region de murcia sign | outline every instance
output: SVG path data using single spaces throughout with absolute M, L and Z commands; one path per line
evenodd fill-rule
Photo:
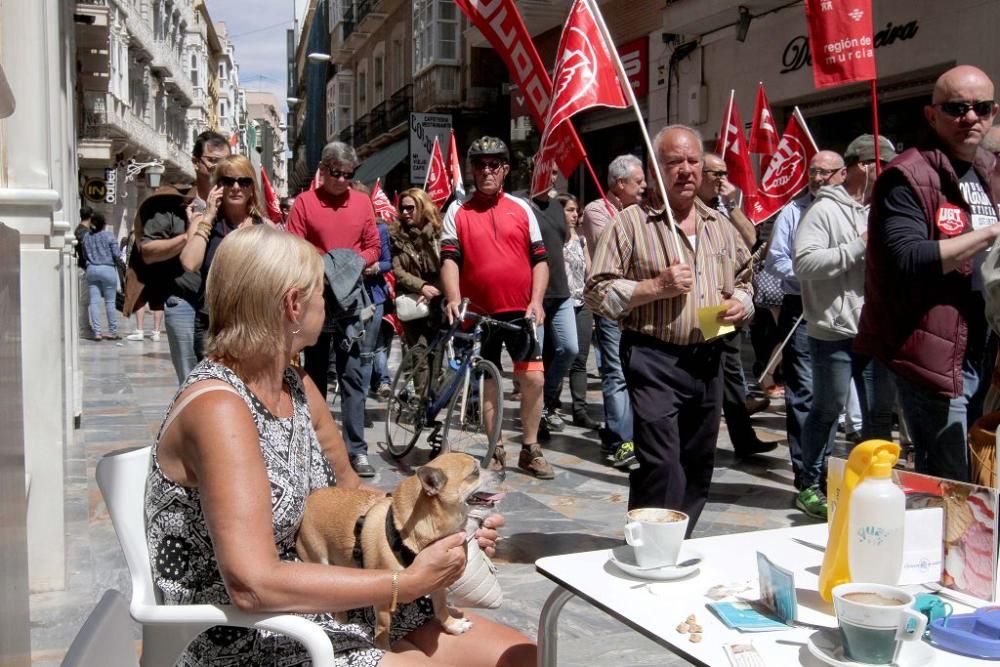
M 788 42 L 782 54 L 782 65 L 781 74 L 797 71 L 805 66 L 812 66 L 808 37 L 804 35 L 798 35 Z M 891 45 L 897 41 L 904 41 L 915 37 L 920 27 L 917 19 L 904 24 L 895 25 L 890 22 L 881 30 L 874 35 L 873 44 L 874 48 Z

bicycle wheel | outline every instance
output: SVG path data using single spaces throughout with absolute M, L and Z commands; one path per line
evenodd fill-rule
M 414 345 L 404 354 L 391 385 L 391 392 L 387 402 L 385 425 L 385 431 L 387 450 L 395 458 L 402 458 L 415 446 L 425 425 L 425 404 L 426 390 L 415 385 L 420 367 L 428 368 L 428 357 L 426 345 Z
M 457 388 L 448 405 L 443 434 L 443 451 L 462 452 L 472 455 L 480 461 L 483 468 L 489 464 L 497 443 L 500 439 L 503 420 L 503 402 L 501 376 L 496 366 L 487 360 L 477 360 L 472 367 L 468 384 L 463 383 Z M 481 399 L 485 392 L 491 392 L 496 398 L 491 415 Z

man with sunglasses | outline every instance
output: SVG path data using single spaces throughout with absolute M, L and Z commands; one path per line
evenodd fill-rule
M 869 221 L 864 304 L 855 349 L 886 364 L 894 376 L 903 413 L 915 451 L 917 471 L 958 480 L 968 480 L 967 430 L 982 409 L 974 400 L 980 380 L 986 334 L 982 281 L 979 272 L 987 251 L 1000 232 L 990 178 L 994 160 L 980 145 L 997 112 L 994 85 L 984 72 L 963 64 L 940 75 L 923 114 L 932 131 L 929 140 L 900 154 L 876 182 Z
M 535 328 L 536 337 L 496 329 L 488 331 L 482 342 L 481 355 L 500 367 L 501 347 L 506 347 L 514 362 L 514 372 L 520 379 L 521 397 L 522 447 L 518 461 L 520 468 L 540 479 L 552 479 L 554 474 L 537 441 L 543 401 L 543 365 L 536 332 L 544 322 L 543 301 L 549 277 L 546 250 L 536 218 L 527 202 L 503 192 L 503 182 L 510 170 L 508 149 L 503 140 L 485 135 L 473 142 L 468 151 L 475 182 L 475 191 L 464 200 L 451 202 L 444 217 L 441 246 L 441 275 L 446 301 L 446 314 L 449 322 L 460 316 L 462 297 L 470 299 L 471 309 L 499 320 L 514 321 L 525 320 L 525 326 Z M 503 444 L 498 443 L 489 469 L 499 472 L 504 471 L 506 456 Z M 484 400 L 487 411 L 499 398 L 495 389 L 487 392 Z
M 364 267 L 370 266 L 380 259 L 381 245 L 373 207 L 368 196 L 350 187 L 358 161 L 354 148 L 342 142 L 330 142 L 322 150 L 320 165 L 323 183 L 320 188 L 307 190 L 296 197 L 286 224 L 286 230 L 311 242 L 322 255 L 336 249 L 350 249 L 362 258 Z M 354 341 L 342 327 L 325 327 L 316 344 L 304 350 L 305 370 L 325 398 L 328 386 L 327 375 L 332 349 L 335 356 L 341 396 L 343 432 L 353 469 L 360 477 L 372 477 L 376 473 L 368 458 L 365 434 L 365 405 L 378 328 L 381 318 L 381 306 L 364 326 L 364 332 L 359 341 Z M 328 302 L 333 295 L 326 290 Z M 332 304 L 327 303 L 328 314 Z
M 195 325 L 201 281 L 200 273 L 185 270 L 180 260 L 180 254 L 188 240 L 188 229 L 193 215 L 204 212 L 211 189 L 212 174 L 218 161 L 230 154 L 230 147 L 226 137 L 216 132 L 207 131 L 200 134 L 193 143 L 192 160 L 196 175 L 193 191 L 186 196 L 172 186 L 163 186 L 140 206 L 140 219 L 142 223 L 141 258 L 146 265 L 144 275 L 149 308 L 153 310 L 164 309 L 164 323 L 172 362 L 179 382 L 183 381 L 197 362 L 195 347 Z
M 801 217 L 822 187 L 842 184 L 846 175 L 843 158 L 834 151 L 824 150 L 816 153 L 810 162 L 808 169 L 808 191 L 782 208 L 774 223 L 765 270 L 781 278 L 783 296 L 777 323 L 778 331 L 777 340 L 782 341 L 792 332 L 782 352 L 781 369 L 785 384 L 786 432 L 793 471 L 795 488 L 800 492 L 805 488 L 802 483 L 803 472 L 801 439 L 803 427 L 812 403 L 812 366 L 809 352 L 806 318 L 798 319 L 803 312 L 800 284 L 793 267 L 795 233 Z

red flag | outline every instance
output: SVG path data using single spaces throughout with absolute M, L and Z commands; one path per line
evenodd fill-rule
M 748 149 L 750 153 L 770 156 L 776 151 L 779 141 L 779 137 L 775 127 L 772 113 L 761 82 L 758 87 Z
M 755 224 L 759 224 L 776 213 L 808 185 L 808 165 L 818 150 L 797 107 L 789 120 L 776 152 L 772 156 L 769 164 L 763 175 L 756 199 L 747 210 L 747 215 Z
M 376 215 L 386 222 L 392 222 L 398 218 L 398 213 L 397 211 L 380 185 L 380 179 L 377 179 L 372 189 L 370 196 Z
M 821 88 L 859 81 L 876 79 L 876 69 L 873 40 L 872 1 L 868 0 L 806 0 L 805 6 L 815 86 Z
M 424 189 L 434 204 L 439 208 L 446 202 L 451 193 L 447 172 L 437 136 L 435 137 L 424 185 Z
M 267 216 L 274 223 L 279 224 L 283 222 L 283 218 L 280 209 L 279 200 L 270 183 L 266 170 L 261 169 L 261 180 L 263 195 L 265 201 Z
M 730 99 L 726 114 L 723 119 L 716 150 L 726 163 L 729 181 L 743 192 L 744 209 L 751 209 L 757 195 L 757 186 L 750 162 L 749 153 L 744 134 L 742 121 L 734 99 L 734 91 L 731 91 Z
M 453 129 L 450 134 L 450 139 L 447 162 L 450 182 L 451 180 L 451 191 L 461 198 L 465 197 L 465 191 L 462 172 L 461 162 L 458 154 L 456 138 Z
M 504 60 L 512 79 L 525 97 L 525 102 L 537 128 L 544 128 L 546 115 L 552 90 L 552 83 L 513 0 L 454 0 L 456 4 L 470 21 L 483 35 L 495 50 Z M 556 161 L 562 174 L 568 177 L 586 154 L 578 136 L 572 124 L 563 124 L 553 135 L 551 142 L 556 153 Z
M 572 126 L 569 120 L 576 113 L 597 106 L 621 108 L 629 106 L 617 76 L 611 56 L 588 3 L 584 0 L 575 0 L 562 33 L 557 53 L 553 97 L 549 107 L 539 149 L 536 155 L 531 191 L 532 196 L 545 192 L 551 187 L 552 167 L 558 163 L 560 126 Z
M 311 186 L 311 190 L 317 190 L 322 188 L 324 181 L 322 173 L 322 166 L 319 166 L 316 171 Z

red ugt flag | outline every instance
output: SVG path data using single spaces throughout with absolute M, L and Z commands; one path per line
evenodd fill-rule
M 392 222 L 399 216 L 397 211 L 380 185 L 380 179 L 377 179 L 373 188 L 370 196 L 376 215 L 386 222 Z
M 722 124 L 716 150 L 726 163 L 729 181 L 742 191 L 744 199 L 744 207 L 748 209 L 752 208 L 757 195 L 757 184 L 750 164 L 749 153 L 744 136 L 742 120 L 734 99 L 734 92 L 731 92 L 728 108 Z
M 779 141 L 779 137 L 775 127 L 772 113 L 764 91 L 763 84 L 759 82 L 749 143 L 749 152 L 754 154 L 771 155 L 776 151 Z
M 504 60 L 513 81 L 524 94 L 526 104 L 536 127 L 540 129 L 545 127 L 545 119 L 552 90 L 552 83 L 513 0 L 454 0 L 457 6 Z M 555 147 L 559 169 L 564 176 L 570 175 L 586 154 L 572 123 L 560 127 L 551 140 Z
M 449 176 L 451 183 L 451 191 L 456 194 L 460 198 L 464 198 L 465 194 L 461 163 L 459 158 L 454 130 L 451 130 L 449 148 L 447 161 Z
M 805 6 L 815 86 L 821 88 L 854 82 L 871 80 L 876 78 L 873 38 L 872 0 L 806 0 Z
M 784 134 L 763 175 L 756 199 L 749 208 L 747 215 L 755 224 L 759 224 L 776 213 L 808 185 L 808 164 L 818 150 L 797 107 L 786 127 Z
M 437 136 L 435 137 L 424 185 L 424 189 L 432 201 L 439 209 L 449 198 L 451 191 L 446 168 Z
M 270 183 L 266 170 L 261 169 L 261 178 L 263 195 L 266 205 L 268 219 L 277 224 L 283 223 L 283 218 L 280 209 L 279 200 Z
M 568 124 L 571 116 L 583 110 L 597 106 L 621 108 L 628 106 L 610 54 L 587 0 L 576 0 L 572 6 L 558 46 L 553 93 L 535 163 L 531 191 L 532 196 L 545 192 L 551 185 L 551 174 L 558 157 L 558 133 L 561 126 Z

